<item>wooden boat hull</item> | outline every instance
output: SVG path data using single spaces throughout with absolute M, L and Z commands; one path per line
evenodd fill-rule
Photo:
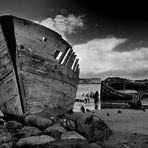
M 113 100 L 118 101 L 122 100 L 123 102 L 123 100 L 128 101 L 132 99 L 132 95 L 125 94 L 121 93 L 116 90 L 114 90 L 114 89 L 103 84 L 101 84 L 101 88 L 100 95 L 101 101 L 112 101 Z
M 73 106 L 76 94 L 79 78 L 79 68 L 77 63 L 78 59 L 75 60 L 76 56 L 72 50 L 70 45 L 65 41 L 64 41 L 60 35 L 53 31 L 44 27 L 26 20 L 10 16 L 4 16 L 0 18 L 0 24 L 1 26 L 0 30 L 1 34 L 0 38 L 2 42 L 0 45 L 0 56 L 4 59 L 0 70 L 1 74 L 0 85 L 0 92 L 4 98 L 0 99 L 0 107 L 3 113 L 5 112 L 22 115 L 26 113 L 34 113 L 43 112 L 53 116 L 61 115 L 73 108 Z M 60 59 L 57 59 L 57 53 L 61 53 Z M 5 91 L 9 88 L 9 94 Z M 7 67 L 4 72 L 3 67 Z M 10 74 L 6 75 L 5 71 Z M 74 64 L 74 60 L 77 61 Z M 7 57 L 4 55 L 7 54 Z
M 126 79 L 115 77 L 110 77 L 112 78 L 108 78 L 101 82 L 101 86 L 100 97 L 102 101 L 112 101 L 127 102 L 130 100 L 136 99 L 137 100 L 141 99 L 143 94 L 145 94 L 145 91 L 146 93 L 148 89 L 147 85 L 138 83 L 131 82 L 131 81 Z M 121 89 L 125 90 L 128 89 L 135 90 L 135 92 L 131 93 L 124 93 L 120 91 Z

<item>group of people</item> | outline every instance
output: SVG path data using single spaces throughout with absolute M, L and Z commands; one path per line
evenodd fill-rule
M 97 110 L 98 108 L 99 96 L 99 92 L 97 90 L 93 95 L 92 97 L 94 100 L 95 109 Z M 81 109 L 82 110 L 80 111 L 85 112 L 84 110 L 85 110 L 84 106 L 82 104 Z
M 91 98 L 94 99 L 94 103 L 98 103 L 99 99 L 99 92 L 97 90 L 94 94 L 94 92 L 87 93 L 85 96 L 84 93 L 82 95 L 83 97 L 86 96 L 84 100 L 85 101 L 81 101 L 87 103 L 88 101 L 89 103 Z

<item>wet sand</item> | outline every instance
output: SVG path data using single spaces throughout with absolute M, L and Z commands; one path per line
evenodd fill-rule
M 118 109 L 100 109 L 102 110 L 95 110 L 94 112 L 101 118 L 105 121 L 105 122 L 112 130 L 126 132 L 134 133 L 147 134 L 148 136 L 148 110 L 145 111 L 145 112 L 141 110 L 123 109 L 119 109 L 122 113 L 117 113 L 118 111 Z M 107 116 L 107 113 L 109 113 L 109 116 Z
M 141 110 L 123 109 L 119 109 L 121 112 L 122 113 L 118 113 L 118 109 L 101 109 L 103 110 L 96 110 L 94 111 L 100 118 L 104 120 L 104 121 L 110 128 L 113 132 L 113 135 L 104 143 L 104 147 L 111 148 L 148 148 L 148 110 L 145 111 L 145 112 Z M 107 116 L 107 113 L 109 113 L 109 116 Z

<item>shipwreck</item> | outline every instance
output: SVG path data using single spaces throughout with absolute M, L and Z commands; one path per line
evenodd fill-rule
M 51 115 L 55 116 L 63 114 L 67 112 L 72 109 L 75 100 L 77 88 L 79 80 L 79 70 L 80 72 L 78 61 L 80 60 L 76 56 L 75 52 L 73 52 L 72 48 L 66 41 L 62 39 L 62 36 L 52 30 L 30 21 L 12 16 L 1 16 L 0 19 L 0 108 L 3 113 L 8 113 L 16 115 L 23 115 L 29 113 L 37 113 L 44 112 Z
M 135 101 L 142 100 L 142 99 L 144 96 L 148 96 L 148 83 L 139 83 L 135 81 L 123 78 L 115 77 L 110 77 L 108 78 L 107 78 L 101 82 L 101 86 L 100 95 L 101 101 L 107 101 L 111 100 L 122 102 L 127 102 L 131 100 L 137 100 Z

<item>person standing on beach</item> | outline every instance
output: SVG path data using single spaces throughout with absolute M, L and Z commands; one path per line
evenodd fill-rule
M 98 107 L 99 96 L 99 92 L 97 90 L 94 95 L 94 100 L 95 108 L 97 111 Z

